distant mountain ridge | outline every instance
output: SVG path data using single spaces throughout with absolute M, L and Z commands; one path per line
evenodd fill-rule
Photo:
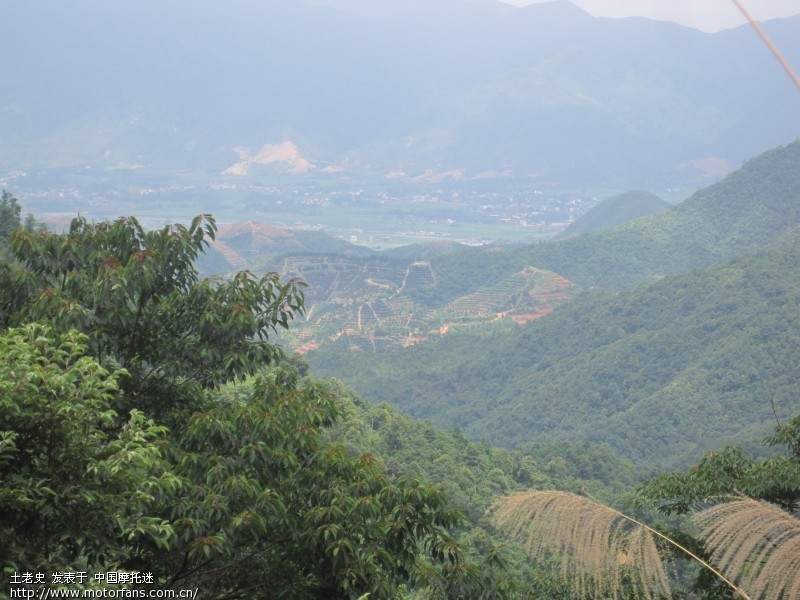
M 580 288 L 614 290 L 628 289 L 711 264 L 716 261 L 754 252 L 794 236 L 800 231 L 800 204 L 793 199 L 800 197 L 800 140 L 786 146 L 772 149 L 747 162 L 738 170 L 719 182 L 699 191 L 683 202 L 652 215 L 569 239 L 530 245 L 467 250 L 437 254 L 429 259 L 440 275 L 437 285 L 428 292 L 431 297 L 443 295 L 441 299 L 470 293 L 530 266 L 559 274 Z
M 799 135 L 800 109 L 795 90 L 754 33 L 744 27 L 711 35 L 672 24 L 636 19 L 596 19 L 565 0 L 516 8 L 495 1 L 439 0 L 398 4 L 392 13 L 382 3 L 338 2 L 339 8 L 316 6 L 300 0 L 213 3 L 140 1 L 112 3 L 84 0 L 63 4 L 32 0 L 0 5 L 0 51 L 9 59 L 0 78 L 0 172 L 51 169 L 94 169 L 143 177 L 179 172 L 207 178 L 270 177 L 334 184 L 348 177 L 412 185 L 457 172 L 464 182 L 493 173 L 524 183 L 612 185 L 617 187 L 700 186 L 751 155 Z M 790 62 L 800 63 L 799 17 L 764 24 Z

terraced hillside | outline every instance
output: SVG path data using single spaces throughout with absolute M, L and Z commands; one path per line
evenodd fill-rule
M 372 351 L 389 347 L 410 346 L 447 333 L 454 326 L 472 326 L 507 318 L 522 324 L 549 313 L 569 299 L 575 286 L 568 280 L 552 272 L 519 263 L 515 268 L 493 268 L 488 270 L 489 276 L 477 277 L 474 262 L 467 257 L 457 269 L 450 260 L 441 261 L 441 254 L 428 248 L 411 248 L 405 253 L 377 252 L 336 239 L 321 232 L 285 230 L 265 223 L 245 222 L 220 226 L 216 239 L 203 259 L 204 273 L 225 273 L 235 269 L 250 269 L 257 272 L 277 271 L 285 278 L 297 278 L 307 283 L 305 317 L 296 321 L 284 341 L 290 349 L 304 353 L 333 344 L 342 349 Z M 493 261 L 503 262 L 499 254 Z
M 308 255 L 285 258 L 281 269 L 283 276 L 300 278 L 309 284 L 306 293 L 306 314 L 304 320 L 295 326 L 289 346 L 301 352 L 307 352 L 325 345 L 334 344 L 355 351 L 373 351 L 392 346 L 410 346 L 447 333 L 452 326 L 470 326 L 507 318 L 523 323 L 547 314 L 569 299 L 573 286 L 570 282 L 554 273 L 530 266 L 479 289 L 440 305 L 428 305 L 415 299 L 419 290 L 436 285 L 438 275 L 434 264 L 427 261 L 398 261 L 380 257 L 360 260 L 349 257 Z

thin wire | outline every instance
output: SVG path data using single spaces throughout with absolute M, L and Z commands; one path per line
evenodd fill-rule
M 737 7 L 747 20 L 784 69 L 796 86 L 800 89 L 800 79 L 786 59 L 785 59 L 776 46 L 757 21 L 756 21 L 739 0 L 732 0 Z

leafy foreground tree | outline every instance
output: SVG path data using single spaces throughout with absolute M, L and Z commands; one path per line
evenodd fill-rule
M 444 562 L 455 562 L 460 551 L 445 531 L 459 523 L 459 514 L 446 508 L 446 497 L 439 490 L 415 480 L 390 481 L 368 456 L 348 457 L 342 446 L 323 442 L 321 430 L 337 416 L 336 401 L 319 387 L 300 388 L 281 372 L 259 378 L 248 398 L 210 397 L 205 411 L 194 414 L 176 437 L 134 410 L 125 428 L 111 434 L 117 415 L 110 407 L 121 371 L 111 375 L 85 354 L 87 337 L 73 331 L 53 339 L 46 327 L 34 324 L 10 331 L 0 338 L 1 468 L 4 484 L 0 498 L 4 568 L 47 571 L 77 569 L 93 572 L 120 569 L 154 573 L 156 584 L 171 588 L 197 587 L 212 597 L 267 591 L 267 597 L 339 597 L 370 590 L 378 597 L 390 596 L 400 582 L 413 581 L 417 560 L 423 552 Z
M 107 429 L 120 418 L 109 406 L 119 392 L 118 373 L 111 374 L 90 357 L 84 356 L 86 337 L 74 331 L 56 336 L 45 326 L 32 324 L 0 334 L 0 482 L 0 553 L 4 570 L 87 571 L 87 565 L 120 564 L 128 559 L 130 546 L 120 541 L 129 535 L 147 537 L 152 545 L 165 547 L 173 532 L 167 520 L 147 516 L 154 511 L 156 498 L 178 490 L 179 481 L 162 455 L 160 447 L 165 441 L 166 429 L 145 418 L 141 412 L 132 410 L 124 426 L 111 433 Z
M 424 554 L 443 562 L 457 561 L 459 550 L 446 531 L 460 522 L 460 513 L 448 509 L 446 497 L 439 489 L 412 479 L 390 480 L 368 455 L 348 456 L 342 445 L 323 441 L 322 430 L 339 416 L 335 399 L 318 385 L 300 386 L 282 371 L 257 380 L 247 398 L 216 399 L 206 410 L 193 414 L 182 434 L 179 448 L 170 448 L 170 459 L 183 484 L 178 498 L 170 507 L 176 542 L 167 552 L 151 545 L 138 549 L 136 569 L 157 572 L 166 585 L 216 591 L 220 595 L 261 590 L 269 597 L 348 597 L 370 591 L 377 597 L 391 597 L 400 583 L 415 582 L 416 562 Z
M 228 280 L 199 280 L 192 263 L 216 228 L 211 217 L 199 217 L 187 228 L 172 226 L 149 233 L 131 218 L 93 225 L 77 219 L 66 236 L 26 231 L 13 236 L 14 262 L 0 262 L 0 321 L 8 328 L 2 335 L 2 385 L 0 389 L 1 563 L 5 572 L 79 570 L 91 573 L 118 570 L 153 573 L 155 586 L 174 589 L 198 588 L 209 598 L 354 598 L 368 592 L 375 598 L 397 597 L 405 586 L 429 586 L 431 597 L 488 597 L 497 597 L 463 561 L 462 551 L 448 533 L 463 520 L 441 489 L 412 478 L 389 478 L 370 455 L 352 455 L 323 433 L 340 415 L 339 404 L 326 387 L 304 382 L 285 370 L 262 371 L 280 353 L 269 341 L 269 334 L 303 309 L 300 285 L 241 272 Z M 251 387 L 222 387 L 260 372 Z M 468 575 L 445 582 L 444 576 L 466 571 Z
M 59 333 L 74 328 L 88 336 L 90 352 L 103 366 L 126 369 L 127 375 L 121 382 L 129 406 L 135 405 L 151 416 L 167 417 L 168 412 L 178 409 L 175 396 L 183 394 L 187 403 L 197 389 L 213 389 L 229 381 L 241 380 L 275 359 L 280 353 L 267 337 L 279 327 L 286 328 L 293 316 L 302 310 L 302 285 L 296 281 L 281 282 L 274 272 L 258 278 L 249 272 L 241 272 L 226 280 L 200 279 L 194 265 L 199 253 L 204 251 L 217 228 L 212 217 L 205 215 L 196 217 L 188 228 L 177 224 L 148 232 L 132 217 L 90 225 L 85 219 L 74 219 L 67 235 L 20 231 L 12 237 L 13 262 L 0 263 L 0 324 L 11 326 L 34 321 L 48 321 Z M 173 398 L 173 402 L 163 402 L 164 396 Z
M 745 497 L 766 502 L 797 518 L 800 505 L 800 414 L 790 422 L 777 421 L 774 434 L 764 439 L 765 446 L 779 449 L 775 455 L 764 459 L 749 458 L 739 447 L 730 446 L 718 452 L 711 452 L 685 472 L 665 473 L 646 481 L 637 491 L 637 504 L 654 507 L 665 515 L 687 515 L 696 508 L 721 497 Z M 760 572 L 765 563 L 755 563 L 759 565 L 748 569 L 733 568 L 736 578 L 747 590 L 759 590 L 764 580 L 752 579 L 753 574 Z M 719 586 L 701 570 L 694 585 L 695 590 L 704 593 L 704 597 L 712 598 L 719 596 Z M 752 544 L 771 539 L 769 535 L 759 535 L 757 515 L 751 515 L 752 522 L 741 531 L 752 536 L 745 547 L 756 550 Z M 705 531 L 705 536 L 685 535 L 683 542 L 698 553 L 706 555 L 704 541 L 711 531 Z M 711 554 L 710 558 L 728 561 L 732 556 Z M 797 569 L 786 571 L 796 577 Z M 774 580 L 774 571 L 766 570 L 771 576 Z M 762 597 L 771 598 L 770 592 Z

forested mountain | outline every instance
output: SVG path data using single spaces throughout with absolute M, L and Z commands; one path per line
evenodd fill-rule
M 0 74 L 0 184 L 27 183 L 22 204 L 5 188 L 0 199 L 0 569 L 4 575 L 0 597 L 186 595 L 213 599 L 384 600 L 584 600 L 601 597 L 718 600 L 734 596 L 779 600 L 800 597 L 800 325 L 800 150 L 797 94 L 749 27 L 709 35 L 670 23 L 593 17 L 565 0 L 515 8 L 495 0 L 119 0 L 19 1 L 0 4 L 0 52 L 9 59 Z M 718 181 L 672 207 L 643 190 L 609 199 L 553 243 L 491 245 L 486 226 L 514 227 L 520 240 L 544 239 L 607 190 L 696 188 Z M 791 61 L 800 62 L 799 16 L 763 25 Z M 229 199 L 225 220 L 269 214 L 302 232 L 250 221 L 219 227 L 212 213 Z M 404 229 L 374 237 L 344 207 Z M 24 210 L 32 198 L 57 215 L 52 232 Z M 379 252 L 346 243 L 345 238 L 386 248 L 407 239 L 429 244 Z M 168 216 L 187 209 L 198 215 L 184 225 Z M 679 558 L 687 550 L 721 570 Z M 340 239 L 322 232 L 331 213 Z M 462 235 L 429 230 L 443 222 Z M 682 541 L 680 547 L 641 521 Z M 81 205 L 97 213 L 72 218 Z
M 788 145 L 770 150 L 752 159 L 718 183 L 698 191 L 682 203 L 653 215 L 608 229 L 553 243 L 544 243 L 509 249 L 475 250 L 432 258 L 431 262 L 441 275 L 433 292 L 444 294 L 449 290 L 464 293 L 473 286 L 479 286 L 529 265 L 556 272 L 576 284 L 587 288 L 622 289 L 710 264 L 714 261 L 747 253 L 791 237 L 800 226 L 800 205 L 796 200 L 800 192 L 800 140 Z
M 0 5 L 0 52 L 14 58 L 3 71 L 0 89 L 0 172 L 72 174 L 85 185 L 88 178 L 181 182 L 187 177 L 230 181 L 250 175 L 317 183 L 371 179 L 398 186 L 428 174 L 459 181 L 513 178 L 521 183 L 611 185 L 622 189 L 653 185 L 697 189 L 753 154 L 796 137 L 798 114 L 794 88 L 748 26 L 712 35 L 670 23 L 633 19 L 597 19 L 565 0 L 517 8 L 496 1 L 441 0 L 387 3 L 287 0 L 211 2 L 107 2 L 88 0 L 60 4 L 34 0 Z M 800 59 L 796 17 L 764 24 L 790 62 Z
M 516 544 L 505 546 L 482 515 L 499 494 L 530 487 L 589 488 L 610 499 L 632 483 L 632 468 L 604 449 L 587 445 L 532 448 L 511 452 L 468 441 L 459 430 L 443 431 L 362 399 L 338 383 L 300 379 L 308 368 L 299 357 L 285 358 L 268 338 L 302 309 L 298 286 L 240 271 L 230 280 L 199 280 L 193 262 L 216 230 L 212 218 L 200 216 L 187 227 L 178 224 L 146 232 L 133 217 L 95 225 L 78 218 L 65 236 L 22 228 L 18 210 L 1 216 L 12 234 L 10 257 L 0 256 L 0 477 L 4 483 L 0 496 L 0 564 L 9 579 L 2 584 L 12 597 L 34 580 L 37 588 L 105 594 L 147 589 L 201 589 L 212 597 L 358 598 L 367 594 L 380 598 L 553 597 L 567 592 L 548 565 L 530 563 Z M 107 582 L 88 573 L 125 572 L 125 581 Z M 15 206 L 13 195 L 3 192 L 3 207 Z
M 666 209 L 671 205 L 652 193 L 642 190 L 638 190 L 621 194 L 603 200 L 553 238 L 555 240 L 567 239 L 584 234 L 609 228 L 639 218 L 652 215 Z
M 12 596 L 29 589 L 133 595 L 136 590 L 201 590 L 213 597 L 386 598 L 441 600 L 492 598 L 576 599 L 589 597 L 600 573 L 580 556 L 614 542 L 604 554 L 616 565 L 614 589 L 636 597 L 641 559 L 619 560 L 616 551 L 641 547 L 637 541 L 617 546 L 622 529 L 609 530 L 599 512 L 628 519 L 612 507 L 622 505 L 638 474 L 605 445 L 592 444 L 588 425 L 579 443 L 546 442 L 544 436 L 511 450 L 469 440 L 458 426 L 443 430 L 357 396 L 337 380 L 311 380 L 302 357 L 286 357 L 274 345 L 274 333 L 303 311 L 298 283 L 240 271 L 229 279 L 199 279 L 194 263 L 217 228 L 209 215 L 148 232 L 132 217 L 94 224 L 76 218 L 67 234 L 44 233 L 32 218 L 22 222 L 15 198 L 4 191 L 2 238 L 10 255 L 0 257 L 0 533 L 0 561 Z M 797 241 L 612 297 L 589 296 L 556 313 L 602 320 L 580 323 L 594 342 L 566 337 L 573 379 L 594 406 L 576 405 L 569 396 L 555 400 L 593 419 L 593 432 L 615 424 L 597 413 L 614 411 L 616 368 L 604 368 L 619 357 L 644 369 L 655 341 L 662 342 L 664 373 L 685 367 L 671 386 L 669 411 L 650 411 L 621 433 L 634 444 L 652 434 L 662 452 L 672 452 L 669 424 L 714 435 L 720 421 L 734 430 L 744 410 L 759 415 L 747 386 L 762 379 L 778 422 L 767 444 L 788 447 L 788 453 L 756 461 L 734 447 L 708 456 L 685 473 L 666 473 L 639 486 L 634 507 L 639 518 L 655 519 L 650 507 L 669 515 L 723 494 L 746 492 L 751 497 L 715 507 L 739 515 L 721 523 L 750 544 L 778 535 L 761 553 L 767 566 L 752 573 L 727 560 L 708 526 L 701 528 L 712 558 L 739 585 L 770 591 L 800 585 L 794 569 L 781 567 L 798 556 L 785 541 L 800 524 L 792 515 L 800 501 L 798 418 L 783 420 L 799 407 L 784 400 L 795 379 L 785 374 L 798 345 L 792 337 L 797 311 Z M 519 347 L 528 344 L 531 374 L 562 370 L 537 352 L 564 359 L 555 335 L 564 321 L 552 316 L 510 335 Z M 650 543 L 647 562 L 667 560 L 676 585 L 699 598 L 719 598 L 721 583 Z M 467 358 L 474 373 L 521 375 L 494 334 L 484 336 L 484 353 Z M 536 537 L 553 546 L 541 557 L 527 538 L 546 516 L 519 503 L 543 498 L 561 528 Z M 499 407 L 535 431 L 527 410 L 500 399 Z M 654 387 L 664 377 L 641 371 L 631 386 Z M 119 583 L 66 574 L 124 573 Z M 718 405 L 707 407 L 694 390 L 720 392 Z M 677 531 L 683 543 L 705 556 L 699 540 Z M 770 518 L 768 534 L 741 521 Z M 597 395 L 579 377 L 585 372 L 602 386 Z M 680 322 L 679 341 L 666 334 L 669 321 Z M 461 372 L 457 385 L 476 385 L 474 374 Z M 585 345 L 594 346 L 596 361 L 581 354 Z M 508 509 L 517 506 L 516 526 L 510 527 Z M 534 406 L 545 422 L 555 411 Z M 580 580 L 577 585 L 570 566 L 578 560 Z M 570 510 L 582 510 L 580 528 Z M 655 414 L 662 430 L 650 428 Z M 775 357 L 772 372 L 764 360 Z
M 680 463 L 725 440 L 756 442 L 769 429 L 773 416 L 770 400 L 784 416 L 798 409 L 792 382 L 800 342 L 795 325 L 800 281 L 800 261 L 797 250 L 800 142 L 759 156 L 720 183 L 698 193 L 677 207 L 615 228 L 558 243 L 537 245 L 504 254 L 510 270 L 521 257 L 535 264 L 555 265 L 586 286 L 623 287 L 654 280 L 633 290 L 614 293 L 587 292 L 550 315 L 524 327 L 506 323 L 476 331 L 451 330 L 446 337 L 413 348 L 353 356 L 335 350 L 314 352 L 308 356 L 318 373 L 338 375 L 368 397 L 391 402 L 413 415 L 460 426 L 470 435 L 508 446 L 538 440 L 566 439 L 608 442 L 625 457 L 652 463 Z M 470 252 L 464 264 L 473 264 L 477 280 L 488 277 L 483 261 L 499 260 L 490 253 Z M 459 272 L 439 267 L 443 279 Z
M 623 289 L 761 248 L 795 234 L 800 216 L 795 201 L 800 185 L 800 141 L 757 157 L 720 182 L 671 207 L 649 192 L 631 192 L 605 200 L 566 231 L 586 231 L 579 237 L 534 245 L 469 248 L 443 243 L 435 247 L 412 246 L 378 253 L 314 231 L 293 231 L 249 222 L 222 226 L 214 243 L 200 263 L 206 272 L 222 272 L 245 267 L 261 271 L 274 271 L 306 281 L 306 315 L 292 330 L 291 347 L 305 351 L 336 342 L 338 348 L 374 351 L 391 346 L 416 344 L 447 332 L 452 325 L 481 324 L 507 317 L 526 323 L 547 314 L 585 288 Z
M 800 341 L 796 323 L 800 290 L 800 260 L 796 241 L 771 250 L 679 276 L 668 277 L 655 284 L 619 295 L 595 294 L 582 296 L 546 317 L 524 327 L 508 326 L 479 334 L 457 331 L 414 348 L 353 356 L 341 351 L 319 351 L 308 356 L 317 374 L 336 375 L 371 399 L 388 401 L 410 414 L 442 424 L 458 424 L 469 436 L 508 446 L 543 440 L 584 440 L 609 443 L 625 457 L 649 463 L 678 464 L 726 441 L 757 442 L 773 424 L 772 401 L 784 417 L 799 408 L 793 377 Z
M 520 251 L 516 261 L 528 262 L 555 271 L 581 285 L 611 289 L 625 287 L 710 264 L 714 261 L 750 252 L 796 235 L 800 221 L 800 168 L 800 140 L 789 145 L 771 150 L 752 159 L 718 183 L 697 192 L 693 196 L 669 210 L 607 230 L 558 243 L 530 246 Z

